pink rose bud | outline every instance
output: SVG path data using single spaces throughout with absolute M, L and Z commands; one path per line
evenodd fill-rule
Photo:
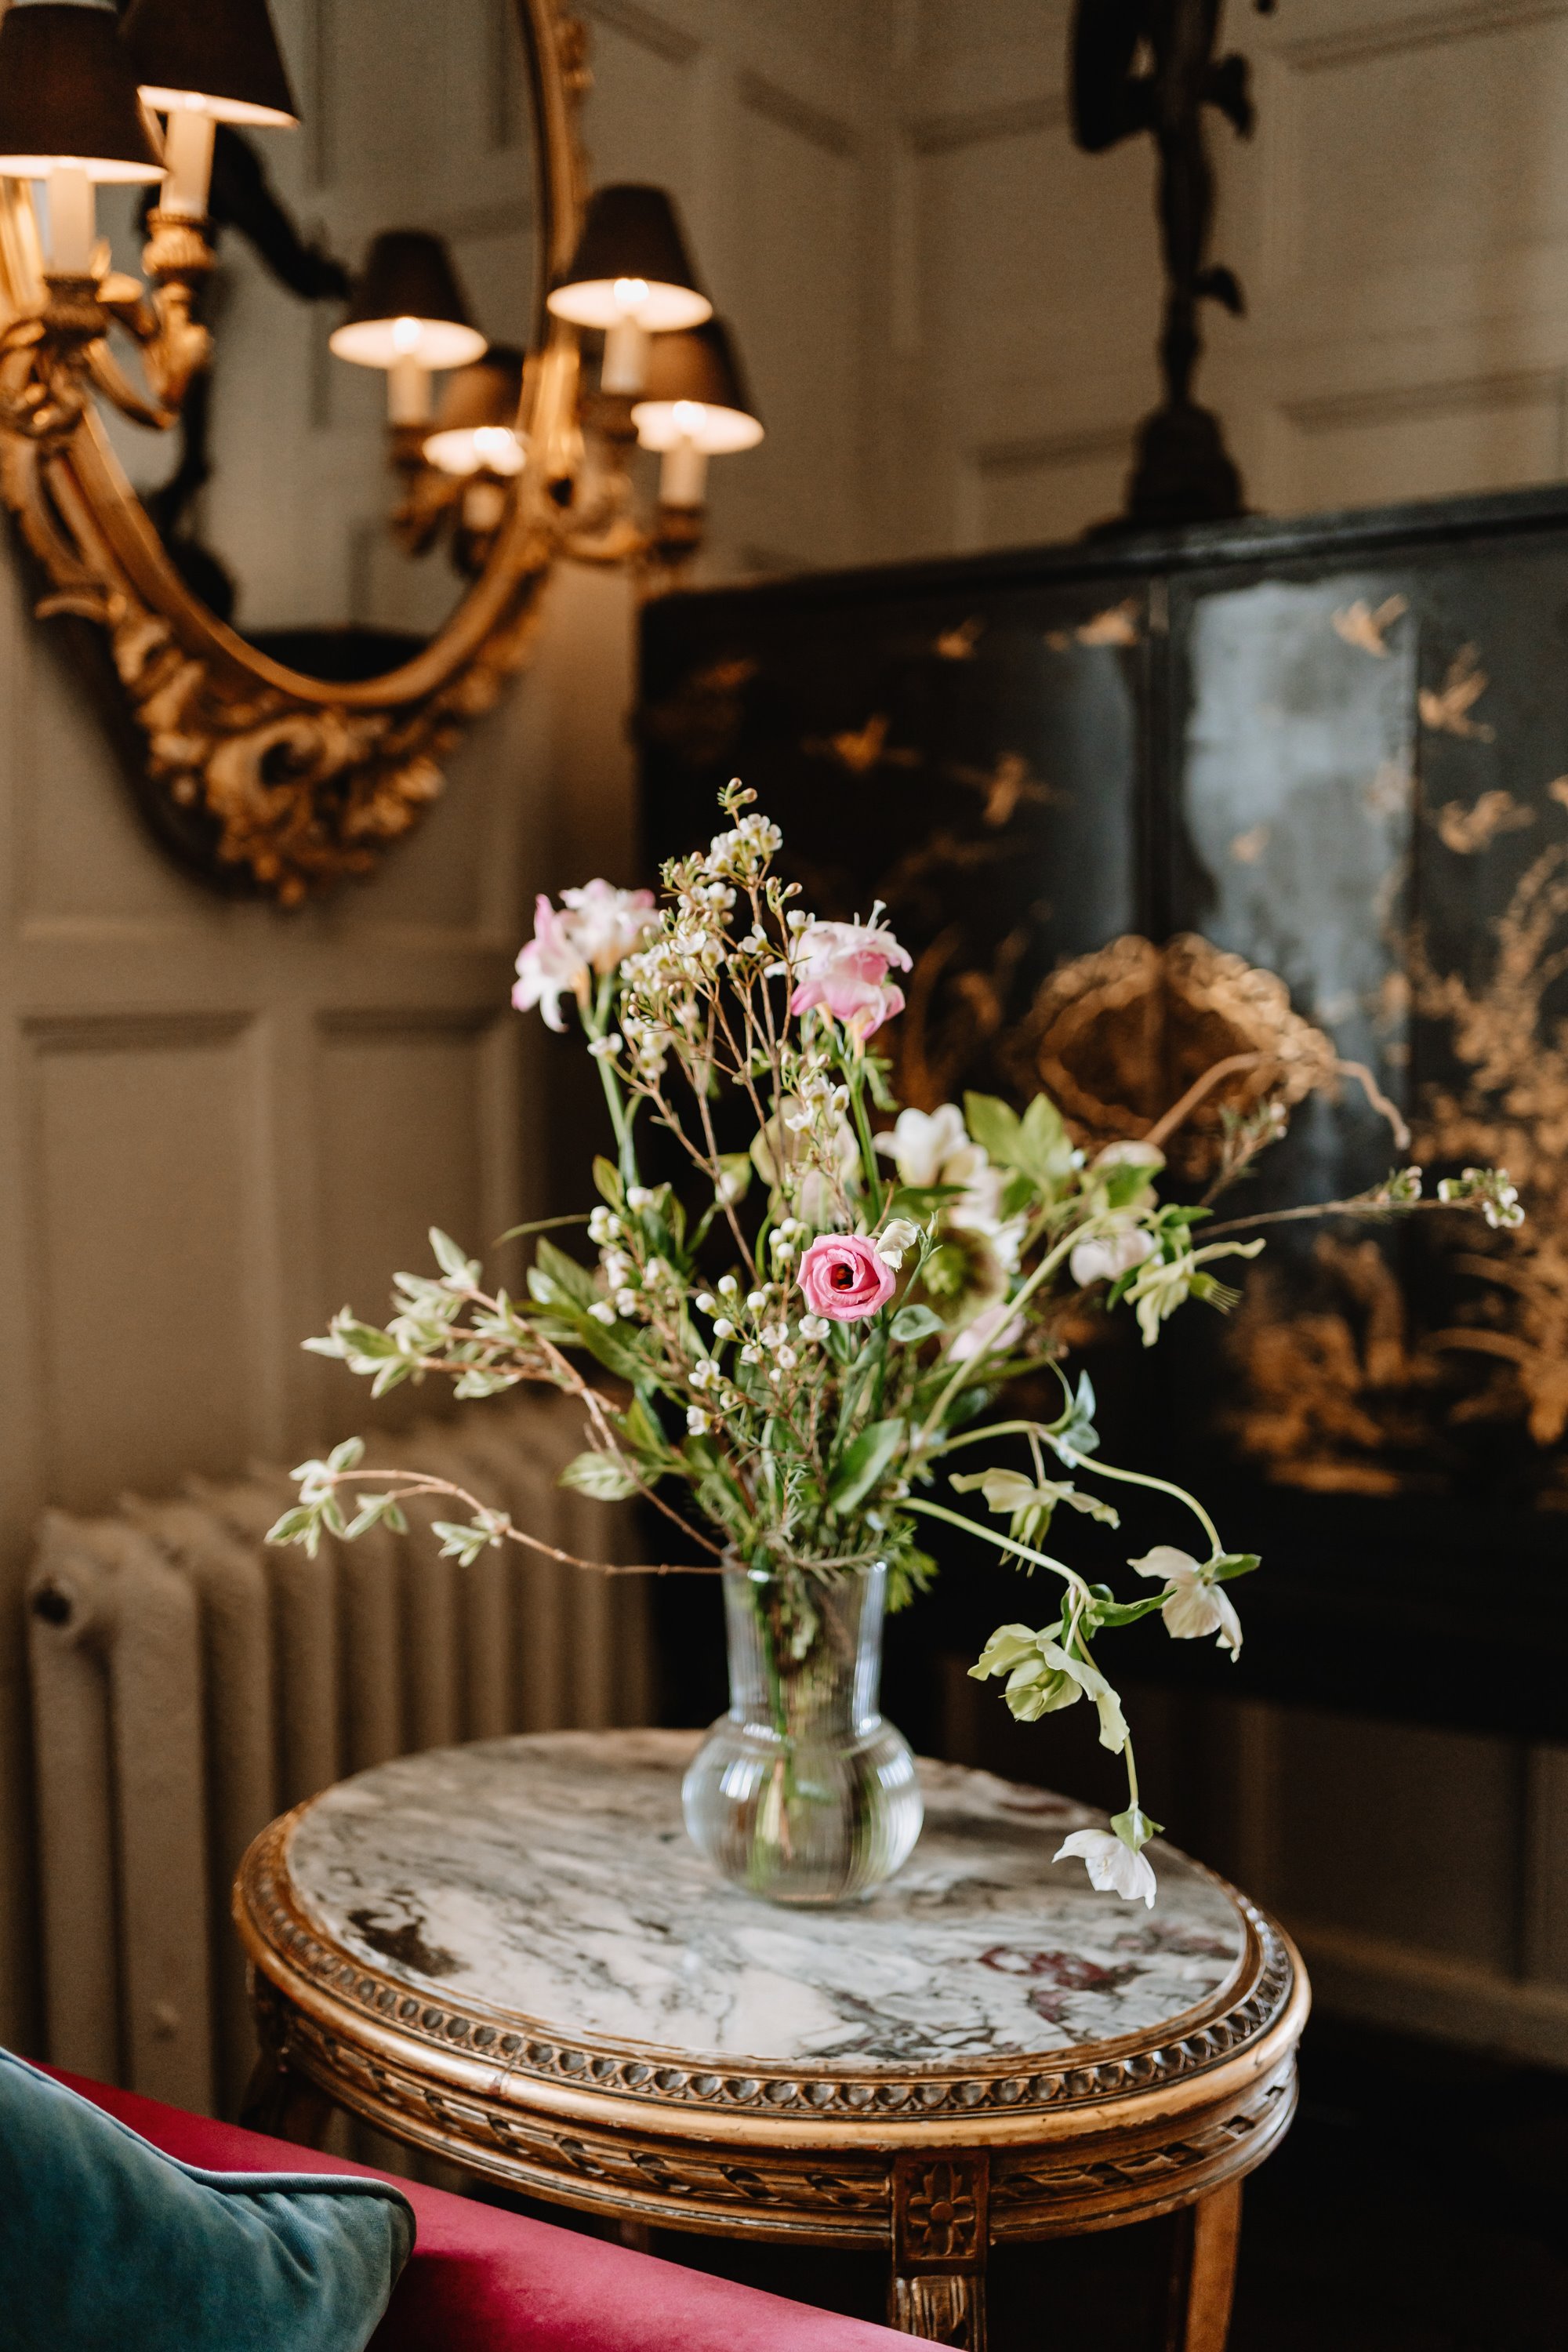
M 821 1235 L 813 1241 L 805 1253 L 800 1268 L 799 1286 L 813 1313 L 836 1320 L 862 1320 L 886 1303 L 896 1288 L 896 1272 L 878 1254 L 873 1241 L 862 1236 Z

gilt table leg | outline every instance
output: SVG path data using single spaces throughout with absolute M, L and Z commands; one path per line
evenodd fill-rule
M 910 2335 L 971 2352 L 985 2352 L 985 2270 L 988 2250 L 988 2161 L 984 2153 L 954 2156 L 903 2155 L 895 2160 L 893 2181 L 893 2256 L 889 2311 L 890 2326 Z
M 1176 2250 L 1172 2276 L 1165 2352 L 1225 2352 L 1232 2307 L 1241 2220 L 1242 2183 L 1238 2178 L 1214 2190 L 1176 2215 Z

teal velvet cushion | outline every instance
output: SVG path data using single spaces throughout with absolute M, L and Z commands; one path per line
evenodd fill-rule
M 305 2174 L 205 2172 L 181 2163 L 9 2053 L 0 2051 L 0 2352 L 363 2352 L 414 2243 L 414 2213 L 399 2191 L 377 2179 Z

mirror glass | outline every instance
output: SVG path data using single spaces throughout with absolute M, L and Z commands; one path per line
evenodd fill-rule
M 100 403 L 106 432 L 179 572 L 204 602 L 259 649 L 309 675 L 336 680 L 375 677 L 410 658 L 441 629 L 479 569 L 513 493 L 500 467 L 465 479 L 430 467 L 420 444 L 475 392 L 496 401 L 505 365 L 485 384 L 440 373 L 430 378 L 431 422 L 391 434 L 388 371 L 339 358 L 328 346 L 374 237 L 389 230 L 422 230 L 442 239 L 470 320 L 503 363 L 528 344 L 535 303 L 535 129 L 521 10 L 507 0 L 273 0 L 273 15 L 302 118 L 297 130 L 217 128 L 212 200 L 217 260 L 202 303 L 215 339 L 214 363 L 169 433 L 134 425 Z M 142 276 L 144 190 L 103 187 L 99 217 L 117 269 Z M 136 373 L 135 352 L 121 350 L 127 373 Z

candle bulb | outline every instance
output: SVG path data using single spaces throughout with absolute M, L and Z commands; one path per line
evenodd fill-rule
M 624 277 L 614 281 L 613 299 L 618 315 L 606 330 L 601 373 L 601 389 L 607 394 L 632 395 L 643 390 L 647 378 L 649 336 L 639 314 L 648 299 L 650 289 L 645 279 Z
M 203 220 L 207 212 L 216 119 L 203 108 L 185 106 L 171 110 L 167 119 L 164 158 L 169 173 L 160 197 L 160 209 L 170 216 Z
M 673 403 L 675 436 L 664 451 L 660 469 L 659 499 L 663 505 L 693 509 L 703 504 L 709 452 L 702 440 L 706 425 L 706 413 L 701 404 L 681 401 Z
M 96 232 L 94 187 L 85 166 L 61 159 L 49 173 L 47 180 L 48 228 L 48 271 L 60 277 L 88 277 Z
M 430 422 L 433 409 L 430 372 L 415 358 L 400 356 L 387 372 L 387 412 L 390 424 L 416 425 Z

